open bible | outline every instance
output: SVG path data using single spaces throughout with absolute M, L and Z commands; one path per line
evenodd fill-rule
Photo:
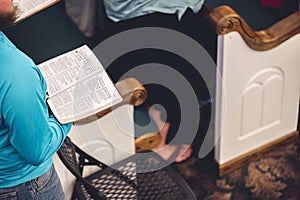
M 108 108 L 115 105 L 123 100 L 117 89 L 100 62 L 94 53 L 86 44 L 82 46 L 53 58 L 38 65 L 38 66 L 46 81 L 47 85 L 47 93 L 48 97 L 47 102 L 51 110 L 60 123 L 67 123 L 82 120 Z
M 14 0 L 14 5 L 19 7 L 19 16 L 16 21 L 16 23 L 17 23 L 28 17 L 29 17 L 38 12 L 42 10 L 47 8 L 52 5 L 59 2 L 61 0 Z

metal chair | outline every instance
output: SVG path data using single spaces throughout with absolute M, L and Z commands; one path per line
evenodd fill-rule
M 106 165 L 92 157 L 83 151 L 71 141 L 71 139 L 67 137 L 64 143 L 58 152 L 59 157 L 63 163 L 76 178 L 73 192 L 72 199 L 126 199 L 159 200 L 192 200 L 197 199 L 189 186 L 176 170 L 157 154 L 153 152 L 145 152 L 137 153 L 110 166 Z M 96 166 L 97 170 L 93 173 L 87 176 L 84 176 L 84 170 L 90 166 Z

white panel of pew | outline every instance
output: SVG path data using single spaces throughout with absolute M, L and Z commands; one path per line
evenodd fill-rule
M 68 136 L 72 139 L 73 142 L 89 154 L 93 156 L 105 164 L 109 165 L 121 160 L 135 153 L 134 134 L 133 111 L 133 106 L 128 104 L 117 108 L 108 114 L 95 121 L 85 124 L 74 124 Z M 75 178 L 67 169 L 60 160 L 56 153 L 53 158 L 56 169 L 62 183 L 65 194 L 66 200 L 71 199 Z M 91 167 L 88 171 L 84 171 L 84 175 L 88 175 L 94 172 L 96 169 Z
M 216 117 L 217 131 L 221 131 L 219 140 L 215 150 L 215 159 L 221 166 L 275 140 L 283 137 L 296 131 L 297 127 L 300 84 L 300 63 L 299 49 L 300 47 L 300 33 L 294 36 L 283 43 L 269 50 L 263 51 L 256 51 L 249 47 L 238 32 L 231 32 L 224 35 L 218 36 L 218 66 L 222 74 L 222 80 L 217 83 L 217 103 Z

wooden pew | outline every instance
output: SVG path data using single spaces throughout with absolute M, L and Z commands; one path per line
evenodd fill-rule
M 217 60 L 218 71 L 222 78 L 217 80 L 216 97 L 216 128 L 215 134 L 217 142 L 215 149 L 215 159 L 219 165 L 219 171 L 220 175 L 224 175 L 246 163 L 250 162 L 254 159 L 259 159 L 265 152 L 270 151 L 278 145 L 283 145 L 288 142 L 294 141 L 298 139 L 297 125 L 298 120 L 299 104 L 300 81 L 299 77 L 300 73 L 300 10 L 294 13 L 266 29 L 257 31 L 253 30 L 241 16 L 231 8 L 227 6 L 221 6 L 211 10 L 210 17 L 218 35 Z

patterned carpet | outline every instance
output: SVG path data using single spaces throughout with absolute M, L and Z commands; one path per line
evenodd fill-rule
M 204 159 L 200 160 L 195 155 L 183 163 L 175 164 L 175 166 L 181 173 L 193 190 L 198 199 L 209 200 L 291 200 L 296 200 L 300 199 L 300 144 L 298 140 L 297 142 L 280 147 L 271 152 L 266 154 L 260 159 L 219 178 L 217 171 L 217 166 L 213 159 L 213 155 L 209 155 Z

